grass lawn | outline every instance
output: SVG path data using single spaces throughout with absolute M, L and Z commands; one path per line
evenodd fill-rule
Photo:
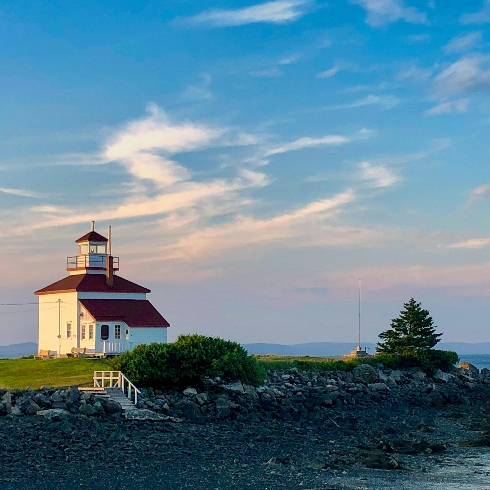
M 81 385 L 91 386 L 93 383 L 93 372 L 96 370 L 111 370 L 110 360 L 106 359 L 67 358 L 69 359 L 48 359 L 44 360 L 34 359 L 0 359 L 0 388 L 16 389 L 24 389 L 28 387 L 35 389 L 45 386 L 55 387 Z

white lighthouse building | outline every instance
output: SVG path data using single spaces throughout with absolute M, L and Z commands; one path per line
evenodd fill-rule
M 78 248 L 78 255 L 67 258 L 67 266 L 68 276 L 35 292 L 39 300 L 39 322 L 38 349 L 51 351 L 59 356 L 70 355 L 73 351 L 96 355 L 115 355 L 131 349 L 140 344 L 167 341 L 167 329 L 170 325 L 145 297 L 151 291 L 116 274 L 119 269 L 119 257 L 112 257 L 110 226 L 107 238 L 96 232 L 92 221 L 91 231 L 77 240 Z

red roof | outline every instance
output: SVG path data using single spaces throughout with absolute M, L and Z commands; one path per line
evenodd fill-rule
M 87 242 L 87 241 L 92 242 L 106 242 L 109 240 L 100 234 L 94 231 L 92 231 L 88 232 L 88 233 L 76 240 L 76 243 Z
M 119 321 L 124 322 L 130 327 L 139 327 L 166 328 L 171 326 L 148 300 L 105 299 L 80 299 L 79 301 L 97 322 L 110 321 Z
M 112 287 L 107 284 L 105 274 L 78 274 L 76 275 L 71 275 L 35 292 L 36 295 L 48 294 L 52 293 L 71 292 L 75 291 L 82 292 L 135 293 L 150 293 L 151 290 L 130 281 L 114 274 L 114 284 Z

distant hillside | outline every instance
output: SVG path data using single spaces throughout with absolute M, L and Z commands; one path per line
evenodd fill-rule
M 37 344 L 32 342 L 24 343 L 15 344 L 4 346 L 0 346 L 0 358 L 17 358 L 32 355 L 37 353 Z
M 276 344 L 262 343 L 242 344 L 250 354 L 260 354 L 264 355 L 269 354 L 297 356 L 341 356 L 357 348 L 357 344 L 351 343 L 317 342 L 312 343 L 305 343 L 288 345 Z M 444 350 L 452 350 L 461 355 L 466 354 L 490 354 L 490 342 L 480 343 L 448 342 L 441 342 L 437 347 Z M 370 354 L 375 352 L 375 343 L 365 343 L 362 347 L 367 347 Z

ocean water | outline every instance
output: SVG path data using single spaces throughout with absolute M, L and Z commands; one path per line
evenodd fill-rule
M 479 369 L 486 368 L 490 369 L 490 354 L 469 354 L 467 355 L 463 354 L 459 354 L 460 361 L 464 361 L 468 362 L 472 364 Z

